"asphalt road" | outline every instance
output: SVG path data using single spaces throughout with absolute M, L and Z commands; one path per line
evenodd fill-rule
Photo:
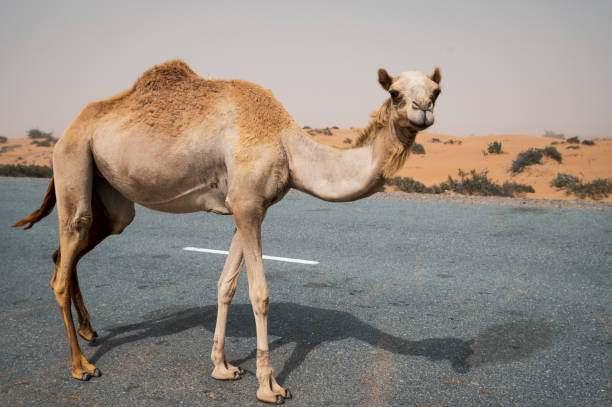
M 347 204 L 329 204 L 307 196 L 290 195 L 269 210 L 263 232 L 264 254 L 319 261 L 317 265 L 264 261 L 271 297 L 269 324 L 271 357 L 279 382 L 290 389 L 295 397 L 287 405 L 540 406 L 609 406 L 612 400 L 612 212 L 504 207 L 369 199 Z M 100 338 L 94 347 L 81 341 L 85 355 L 103 371 L 103 376 L 83 383 L 70 378 L 69 350 L 61 318 L 49 285 L 53 267 L 50 256 L 57 247 L 57 222 L 55 213 L 28 231 L 9 229 L 9 225 L 39 206 L 46 188 L 46 181 L 0 178 L 0 277 L 0 405 L 149 405 L 256 405 L 255 330 L 244 275 L 229 313 L 227 351 L 229 360 L 240 364 L 248 373 L 237 383 L 212 380 L 210 356 L 216 312 L 216 284 L 225 256 L 184 251 L 185 246 L 227 250 L 233 230 L 233 218 L 210 214 L 169 215 L 138 208 L 136 219 L 122 235 L 109 238 L 79 263 L 81 289 Z

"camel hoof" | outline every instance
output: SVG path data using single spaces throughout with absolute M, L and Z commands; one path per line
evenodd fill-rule
M 286 399 L 291 399 L 292 397 L 292 395 L 288 389 L 286 389 L 286 393 L 284 397 Z
M 279 405 L 284 404 L 284 399 L 281 395 L 277 395 L 277 397 L 276 404 Z
M 91 377 L 91 375 L 87 373 L 84 373 L 81 380 L 84 381 L 89 381 Z
M 100 377 L 102 374 L 100 370 L 101 369 L 96 368 L 94 371 L 93 376 L 96 377 Z

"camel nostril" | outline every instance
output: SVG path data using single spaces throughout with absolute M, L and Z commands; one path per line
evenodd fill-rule
M 412 104 L 412 108 L 415 110 L 421 110 L 421 108 L 417 103 L 413 101 Z

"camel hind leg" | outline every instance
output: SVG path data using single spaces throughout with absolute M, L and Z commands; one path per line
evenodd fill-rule
M 72 377 L 81 380 L 87 380 L 92 376 L 100 376 L 100 371 L 85 358 L 79 346 L 72 317 L 71 304 L 75 297 L 75 306 L 81 317 L 86 317 L 86 312 L 78 286 L 75 286 L 76 264 L 81 256 L 102 240 L 96 236 L 96 230 L 94 226 L 93 193 L 94 163 L 87 139 L 68 132 L 58 142 L 54 151 L 54 172 L 59 224 L 60 246 L 53 277 L 50 284 L 61 312 L 70 346 L 71 357 Z
M 95 177 L 94 181 L 91 207 L 93 218 L 87 236 L 87 243 L 77 255 L 77 262 L 86 254 L 111 234 L 120 234 L 131 222 L 135 216 L 134 204 L 125 198 L 101 177 Z M 84 339 L 93 343 L 98 335 L 91 325 L 90 316 L 83 299 L 79 284 L 77 268 L 75 263 L 75 268 L 72 272 L 70 296 L 77 313 L 78 321 L 77 333 Z M 53 254 L 53 260 L 56 264 L 60 253 L 59 249 Z

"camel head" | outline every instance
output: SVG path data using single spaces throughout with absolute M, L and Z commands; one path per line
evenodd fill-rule
M 403 72 L 394 78 L 389 75 L 386 70 L 382 68 L 378 70 L 378 78 L 379 82 L 384 89 L 390 93 L 391 99 L 389 105 L 390 111 L 390 118 L 397 124 L 402 127 L 410 128 L 416 131 L 421 131 L 432 125 L 434 121 L 434 117 L 433 112 L 436 100 L 440 92 L 440 87 L 441 73 L 437 66 L 431 76 L 417 71 Z

